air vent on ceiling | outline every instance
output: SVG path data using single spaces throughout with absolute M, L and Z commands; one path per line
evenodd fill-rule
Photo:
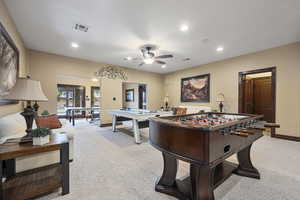
M 184 58 L 184 59 L 181 60 L 183 61 L 190 61 L 192 59 L 188 58 Z
M 78 31 L 87 32 L 89 28 L 88 27 L 88 26 L 80 24 L 75 24 L 74 29 Z

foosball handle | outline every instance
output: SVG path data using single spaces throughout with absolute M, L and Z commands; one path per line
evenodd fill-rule
M 271 123 L 266 123 L 265 122 L 264 127 L 269 128 L 280 128 L 280 125 L 279 124 Z
M 265 127 L 261 127 L 255 126 L 253 127 L 248 127 L 251 129 L 259 130 L 264 131 L 267 129 Z
M 252 130 L 253 131 L 246 129 L 240 129 L 242 130 L 238 130 L 238 132 L 244 133 L 248 135 L 249 134 L 253 135 L 253 134 L 257 133 L 256 132 Z
M 244 137 L 248 137 L 248 134 L 243 132 L 231 132 L 231 135 L 235 135 Z

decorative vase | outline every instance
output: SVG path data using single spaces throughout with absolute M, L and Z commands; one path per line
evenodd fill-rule
M 46 144 L 50 142 L 50 137 L 48 134 L 47 136 L 41 137 L 33 137 L 33 145 L 40 145 L 38 146 Z

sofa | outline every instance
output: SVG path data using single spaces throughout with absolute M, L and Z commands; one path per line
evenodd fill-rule
M 178 106 L 181 108 L 187 108 L 187 110 L 186 114 L 192 114 L 197 113 L 201 111 L 207 112 L 211 112 L 212 111 L 211 107 L 205 106 L 195 106 L 183 105 Z
M 0 118 L 0 145 L 9 139 L 22 137 L 26 135 L 25 128 L 26 130 L 26 123 L 24 117 L 20 115 L 20 112 L 15 114 L 7 115 L 7 116 Z M 16 159 L 16 171 L 17 173 L 25 171 L 32 169 L 49 165 L 59 163 L 60 159 L 60 151 L 52 151 L 54 152 L 49 152 L 37 154 L 31 156 L 21 157 Z M 70 160 L 73 160 L 73 153 L 74 139 L 73 128 L 65 126 L 66 121 L 62 121 L 63 128 L 53 130 L 51 131 L 55 133 L 66 134 L 69 140 L 69 156 Z M 35 122 L 32 128 L 36 128 Z

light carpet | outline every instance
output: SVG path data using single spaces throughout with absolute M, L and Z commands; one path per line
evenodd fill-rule
M 63 196 L 58 191 L 46 196 L 39 198 L 39 200 L 51 200 L 55 199 L 60 200 L 171 200 L 176 199 L 154 191 L 154 185 L 157 177 L 161 175 L 163 165 L 161 153 L 155 149 L 147 142 L 148 134 L 148 129 L 142 129 L 144 142 L 140 145 L 136 145 L 132 137 L 121 132 L 113 133 L 110 127 L 104 128 L 100 128 L 96 125 L 92 125 L 83 120 L 77 122 L 75 129 L 75 158 L 71 165 L 70 178 L 70 194 Z M 252 158 L 254 164 L 261 173 L 261 180 L 252 179 L 233 175 L 223 184 L 214 191 L 216 200 L 300 200 L 300 145 L 296 142 L 275 139 L 265 136 L 256 142 L 253 147 Z M 180 162 L 178 177 L 182 177 L 188 175 L 189 165 L 183 162 Z

